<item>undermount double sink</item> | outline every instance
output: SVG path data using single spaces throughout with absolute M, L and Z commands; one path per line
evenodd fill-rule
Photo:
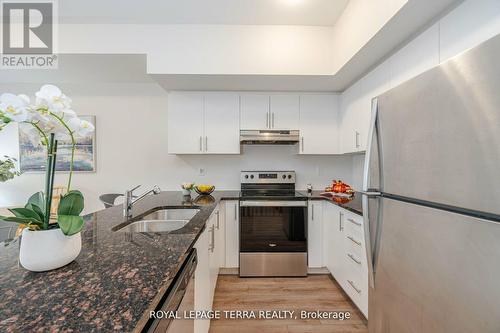
M 178 230 L 184 227 L 200 210 L 192 208 L 187 209 L 179 208 L 174 208 L 172 209 L 160 209 L 152 212 L 144 216 L 138 221 L 133 222 L 115 230 L 115 231 L 126 232 L 150 232 L 154 233 L 163 232 L 170 232 Z

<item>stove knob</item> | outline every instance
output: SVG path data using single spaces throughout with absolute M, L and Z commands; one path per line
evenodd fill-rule
M 283 175 L 282 178 L 285 179 L 286 179 L 286 175 Z
M 254 177 L 254 175 L 251 175 L 250 178 L 253 179 Z
M 248 179 L 250 177 L 247 175 L 245 175 L 245 179 Z
M 289 174 L 288 177 L 288 179 L 291 179 L 292 177 L 293 176 Z

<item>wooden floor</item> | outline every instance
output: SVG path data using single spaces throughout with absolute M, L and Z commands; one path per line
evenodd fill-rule
M 223 314 L 220 320 L 211 320 L 210 333 L 303 333 L 316 332 L 320 333 L 335 332 L 356 333 L 367 332 L 366 320 L 356 307 L 351 303 L 338 285 L 327 275 L 312 275 L 306 278 L 241 278 L 231 275 L 220 275 L 218 279 L 213 308 L 215 310 L 295 310 L 299 317 L 295 319 L 262 320 L 258 319 L 226 319 Z M 351 319 L 342 321 L 338 320 L 300 319 L 300 310 L 309 311 L 350 311 Z

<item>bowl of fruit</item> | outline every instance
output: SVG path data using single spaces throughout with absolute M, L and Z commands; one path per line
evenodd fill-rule
M 197 193 L 201 195 L 208 195 L 212 193 L 215 189 L 215 186 L 213 185 L 199 184 L 201 185 L 195 185 L 194 188 Z

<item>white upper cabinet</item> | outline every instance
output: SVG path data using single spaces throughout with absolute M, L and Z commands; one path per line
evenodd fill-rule
M 270 113 L 270 100 L 269 95 L 261 94 L 243 94 L 240 96 L 241 100 L 241 130 L 254 130 L 271 129 L 270 124 L 271 120 Z
M 236 94 L 210 93 L 205 95 L 205 112 L 204 117 L 205 121 L 204 152 L 212 154 L 240 154 L 239 133 L 239 96 Z
M 239 133 L 239 98 L 238 94 L 222 93 L 169 93 L 168 112 L 168 153 L 173 154 L 240 154 Z
M 339 107 L 339 99 L 338 95 L 330 94 L 306 94 L 300 96 L 300 118 L 299 123 L 300 135 L 299 154 L 339 154 L 339 137 L 337 120 Z
M 368 139 L 369 128 L 372 112 L 372 99 L 390 89 L 390 63 L 386 62 L 379 66 L 359 81 L 344 92 L 342 96 L 341 109 L 339 120 L 340 128 L 340 141 L 342 153 L 357 153 L 366 151 Z
M 270 128 L 277 130 L 295 130 L 299 129 L 299 95 L 295 94 L 288 94 L 284 95 L 270 95 Z
M 197 154 L 202 153 L 203 149 L 202 145 L 204 121 L 203 120 L 203 110 L 204 100 L 202 94 L 188 93 L 176 94 L 178 93 L 169 94 L 168 101 L 168 152 L 172 154 Z

